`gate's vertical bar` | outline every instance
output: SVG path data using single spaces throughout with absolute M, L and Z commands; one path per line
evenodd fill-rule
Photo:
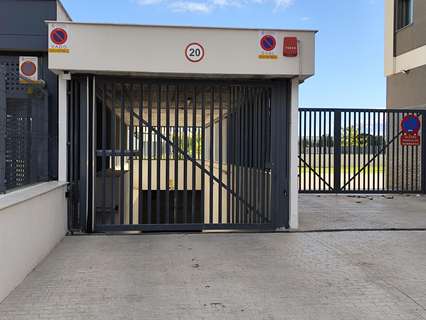
M 260 149 L 262 174 L 261 175 L 261 211 L 263 216 L 267 216 L 266 199 L 266 191 L 267 185 L 266 187 L 267 180 L 266 180 L 268 172 L 266 165 L 267 158 L 266 155 L 266 142 L 267 144 L 266 137 L 267 139 L 266 130 L 266 102 L 265 104 L 266 99 L 265 95 L 266 95 L 264 87 L 262 88 L 260 98 L 260 127 L 261 137 L 260 135 L 261 142 Z M 264 222 L 264 218 L 259 221 L 262 223 Z
M 316 175 L 317 169 L 317 151 L 316 153 L 317 145 L 316 139 L 317 131 L 317 111 L 314 111 L 313 114 L 313 165 L 311 162 L 311 168 L 312 166 L 314 172 L 312 173 L 313 177 L 313 189 L 314 191 L 317 190 L 317 181 L 318 179 Z
M 368 131 L 368 152 L 367 163 L 369 163 L 367 169 L 367 189 L 369 192 L 371 188 L 370 177 L 370 171 L 371 163 L 368 162 L 370 162 L 371 152 L 372 143 L 373 141 L 371 133 L 371 112 L 368 112 L 368 123 L 367 127 Z
M 201 161 L 203 170 L 201 170 L 201 193 L 202 191 L 201 199 L 202 221 L 200 222 L 204 223 L 205 221 L 205 166 L 205 87 L 201 87 L 201 142 Z
M 209 195 L 209 209 L 210 223 L 214 223 L 213 201 L 214 197 L 213 188 L 213 180 L 212 176 L 214 175 L 214 166 L 213 168 L 214 162 L 214 108 L 214 86 L 211 86 L 211 93 L 210 116 L 210 139 L 209 143 L 210 143 L 209 149 L 210 163 L 210 172 Z
M 250 91 L 249 102 L 247 110 L 248 123 L 247 126 L 248 130 L 247 135 L 248 140 L 247 147 L 247 151 L 248 155 L 247 160 L 247 169 L 249 177 L 248 178 L 248 196 L 246 200 L 249 205 L 249 222 L 251 225 L 254 221 L 254 217 L 256 212 L 251 209 L 253 206 L 253 183 L 254 185 L 253 176 L 253 168 L 254 170 L 253 161 L 253 144 L 254 146 L 253 137 L 254 128 L 253 124 L 254 102 L 255 92 L 256 88 L 251 88 Z
M 386 185 L 384 181 L 384 188 L 386 191 L 390 191 L 389 183 L 390 181 L 390 155 L 391 149 L 389 145 L 390 141 L 390 112 L 386 112 L 386 133 L 384 133 L 384 144 L 388 145 L 385 152 L 386 152 L 386 168 L 383 170 L 386 171 Z
M 244 107 L 243 114 L 243 157 L 244 179 L 243 177 L 244 185 L 243 198 L 244 202 L 243 207 L 244 205 L 243 216 L 243 223 L 249 223 L 250 211 L 248 204 L 249 199 L 248 194 L 249 181 L 248 176 L 249 175 L 248 168 L 248 164 L 249 128 L 248 118 L 250 101 L 251 92 L 250 87 L 245 87 L 246 97 L 245 102 L 243 106 Z
M 173 222 L 177 224 L 178 212 L 178 205 L 179 175 L 179 156 L 178 152 L 179 142 L 179 87 L 176 83 L 175 102 L 175 113 L 174 126 L 175 124 L 174 131 L 174 187 L 174 218 Z
M 377 134 L 376 127 L 378 119 L 376 119 L 376 113 L 377 112 L 373 111 L 373 144 L 374 142 L 373 149 L 373 163 L 372 161 L 373 169 L 372 167 L 373 174 L 373 178 L 372 176 L 373 182 L 373 190 L 376 191 L 377 189 L 376 181 L 377 171 L 378 170 L 377 167 L 376 157 L 377 153 Z
M 357 169 L 358 175 L 357 179 L 358 181 L 357 186 L 358 184 L 357 190 L 360 191 L 361 189 L 361 171 L 360 173 L 361 168 L 361 164 L 360 159 L 361 153 L 361 112 L 359 111 L 357 111 L 358 116 L 357 123 L 358 124 L 357 129 L 357 133 L 358 135 L 356 140 L 357 152 L 356 150 L 357 164 Z
M 129 118 L 128 139 L 127 144 L 130 152 L 129 155 L 129 200 L 129 224 L 133 224 L 133 179 L 134 165 L 133 160 L 134 162 L 133 151 L 134 153 L 133 146 L 134 129 L 133 98 L 133 85 L 129 83 L 129 89 L 127 97 L 127 102 L 128 106 L 126 109 L 129 114 Z
M 183 171 L 184 177 L 183 184 L 184 182 L 184 214 L 183 219 L 184 217 L 184 223 L 187 223 L 188 213 L 188 191 L 187 193 L 188 185 L 187 187 L 188 179 L 188 166 L 187 160 L 188 150 L 188 105 L 187 86 L 184 86 L 184 125 L 184 155 L 183 159 L 184 165 Z
M 111 175 L 111 224 L 116 224 L 115 217 L 116 206 L 115 202 L 116 198 L 116 193 L 115 188 L 116 190 L 115 181 L 116 175 L 115 171 L 116 167 L 116 122 L 116 99 L 115 84 L 113 81 L 111 84 L 111 147 L 112 151 L 111 156 L 111 164 L 112 170 Z
M 273 223 L 278 228 L 284 227 L 289 228 L 289 209 L 288 186 L 288 162 L 286 156 L 288 152 L 288 127 L 282 124 L 288 123 L 289 82 L 284 82 L 275 83 L 272 88 L 271 103 L 271 153 L 272 175 L 271 202 Z
M 367 120 L 366 115 L 366 111 L 364 111 L 363 114 L 363 158 L 363 172 L 362 170 L 363 178 L 363 190 L 366 190 L 366 176 L 367 168 L 365 167 L 366 163 L 366 157 L 367 147 L 369 143 L 370 140 L 368 134 L 367 136 L 366 126 Z
M 197 137 L 196 124 L 196 120 L 197 112 L 196 114 L 197 100 L 197 95 L 196 86 L 193 86 L 192 91 L 192 147 L 192 155 L 193 159 L 192 164 L 192 188 L 191 217 L 191 223 L 195 223 L 195 215 L 196 193 L 196 170 L 195 161 L 198 161 L 198 156 L 196 150 L 196 141 Z
M 235 167 L 236 162 L 235 157 L 236 154 L 235 149 L 237 144 L 236 141 L 236 129 L 235 118 L 236 110 L 235 112 L 236 96 L 236 88 L 231 85 L 230 90 L 231 95 L 230 106 L 230 113 L 228 126 L 229 126 L 232 138 L 229 140 L 230 144 L 229 143 L 230 156 L 231 176 L 231 187 L 233 192 L 235 192 L 235 181 L 236 181 L 235 177 L 236 165 Z M 231 202 L 231 223 L 236 224 L 236 216 L 235 197 L 232 193 Z
M 329 110 L 328 115 L 328 124 L 329 126 L 328 131 L 330 139 L 328 143 L 328 182 L 330 186 L 329 189 L 330 192 L 333 191 L 334 185 L 334 179 L 332 183 L 332 176 L 331 171 L 332 173 L 331 166 L 332 168 L 331 160 L 331 156 L 332 148 L 334 148 L 334 143 L 335 139 L 333 139 L 333 143 L 331 140 L 332 136 L 332 115 L 335 115 L 335 113 Z M 334 162 L 335 155 L 336 154 L 333 154 L 333 160 Z M 334 149 L 333 152 L 334 153 Z
M 299 132 L 298 136 L 299 140 L 299 154 L 298 173 L 298 178 L 299 192 L 304 191 L 302 188 L 302 144 L 303 140 L 302 131 L 302 117 L 305 111 L 301 110 L 299 112 L 299 120 L 298 124 L 299 126 L 298 128 Z M 257 114 L 260 114 L 260 112 L 257 112 Z
M 413 146 L 409 149 L 411 149 L 411 175 L 410 188 L 410 192 L 411 192 L 415 191 L 414 184 L 414 170 L 415 172 L 414 165 L 414 151 L 416 148 L 416 146 Z
M 259 207 L 259 203 L 260 201 L 259 196 L 261 193 L 257 191 L 260 186 L 260 175 L 259 177 L 260 169 L 260 156 L 259 152 L 261 143 L 259 131 L 260 126 L 259 125 L 259 116 L 260 112 L 259 107 L 260 95 L 261 89 L 257 89 L 255 96 L 255 108 L 253 112 L 254 122 L 254 131 L 255 135 L 254 148 L 254 163 L 253 167 L 255 171 L 255 176 L 254 197 L 254 207 L 256 211 L 261 212 L 262 216 L 265 213 L 261 211 Z M 261 217 L 255 214 L 255 223 L 261 223 Z
M 143 118 L 143 110 L 144 98 L 143 81 L 140 84 L 140 92 L 139 115 L 139 128 L 138 132 L 139 152 L 139 167 L 138 178 L 139 182 L 138 195 L 138 223 L 143 225 L 143 192 L 142 194 L 143 186 L 143 167 L 144 155 L 143 151 L 144 147 L 144 133 L 142 120 Z
M 400 183 L 400 144 L 397 140 L 396 147 L 396 155 L 397 159 L 396 164 L 396 187 L 397 191 L 401 191 L 402 193 L 402 188 L 401 188 L 399 183 Z M 397 135 L 398 131 L 399 131 L 399 127 L 398 125 L 400 116 L 400 112 L 395 112 L 396 116 L 397 115 L 396 119 L 394 119 L 394 136 Z
M 233 139 L 233 135 L 231 127 L 231 121 L 232 113 L 231 109 L 232 103 L 232 86 L 227 87 L 228 95 L 227 113 L 226 130 L 226 159 L 227 185 L 232 191 L 233 189 L 231 182 L 231 175 L 233 171 L 231 168 L 231 144 Z M 230 192 L 228 188 L 226 194 L 227 198 L 226 202 L 227 214 L 227 223 L 230 224 L 231 222 L 231 201 Z
M 222 163 L 223 159 L 222 146 L 223 141 L 222 136 L 222 131 L 223 103 L 223 96 L 222 87 L 219 87 L 219 112 L 218 135 L 218 171 L 218 177 L 220 182 L 222 183 L 222 176 L 223 178 L 222 170 L 223 168 Z M 221 224 L 222 222 L 222 188 L 221 184 L 218 184 L 218 223 Z
M 306 165 L 307 158 L 306 157 L 307 137 L 307 110 L 303 111 L 303 156 L 304 163 L 303 164 L 303 190 L 306 191 L 307 191 L 306 185 L 307 179 L 307 172 L 305 171 L 309 170 Z
M 326 157 L 327 147 L 327 138 L 326 121 L 327 113 L 325 110 L 322 115 L 323 119 L 322 129 L 323 139 L 322 155 L 323 161 L 323 165 L 322 163 L 323 169 L 323 179 L 324 179 L 323 184 L 323 188 L 324 192 L 327 188 L 326 181 L 327 180 L 326 175 L 326 161 L 327 155 Z
M 147 162 L 148 170 L 147 185 L 148 189 L 147 196 L 147 204 L 148 224 L 152 224 L 152 144 L 153 140 L 152 133 L 153 133 L 152 128 L 152 85 L 150 84 L 147 89 L 148 91 L 148 147 L 148 164 Z
M 236 155 L 235 159 L 236 167 L 236 193 L 239 197 L 240 195 L 241 172 L 241 116 L 241 87 L 236 88 L 237 94 L 236 92 L 237 98 L 235 123 L 236 141 L 235 145 L 236 151 Z M 241 223 L 240 201 L 237 197 L 235 200 L 236 204 L 236 223 Z
M 125 151 L 124 147 L 125 143 L 125 118 L 124 120 L 125 115 L 124 110 L 125 112 L 125 104 L 124 100 L 125 92 L 125 84 L 121 82 L 121 86 L 120 109 L 120 164 L 120 200 L 119 198 L 120 204 L 120 224 L 124 224 L 124 155 Z
M 426 111 L 422 111 L 421 116 L 421 145 L 421 191 L 422 193 L 426 193 Z
M 106 93 L 105 95 L 106 85 L 104 84 L 102 85 L 101 112 L 102 122 L 101 126 L 102 134 L 102 142 L 101 140 L 102 148 L 102 165 L 101 163 L 102 169 L 102 213 L 101 217 L 102 217 L 101 223 L 104 224 L 104 219 L 106 212 L 106 193 L 107 195 L 106 186 L 106 134 L 107 136 L 106 129 Z M 97 214 L 97 212 L 94 213 Z M 95 219 L 96 221 L 96 216 Z
M 165 222 L 166 224 L 170 224 L 170 186 L 169 182 L 170 178 L 170 142 L 169 144 L 170 138 L 170 103 L 169 90 L 169 86 L 167 83 L 165 88 L 166 92 L 166 135 L 167 139 L 166 146 L 166 173 L 165 178 L 166 194 L 166 217 Z
M 406 172 L 405 167 L 405 151 L 406 147 L 405 146 L 401 146 L 401 186 L 402 192 L 405 192 L 405 176 Z M 403 112 L 401 115 L 402 120 L 404 118 L 406 114 Z
M 335 111 L 334 132 L 334 188 L 335 192 L 337 192 L 341 190 L 341 136 L 341 128 L 342 112 L 340 111 Z
M 387 146 L 385 149 L 386 141 L 386 114 L 384 110 L 382 113 L 382 119 L 381 121 L 382 125 L 380 126 L 381 130 L 380 146 L 380 150 L 382 150 L 383 148 L 382 155 L 382 171 L 381 169 L 382 176 L 381 174 L 382 178 L 381 184 L 382 190 L 383 193 L 385 190 L 385 186 L 386 176 L 385 178 L 386 155 L 388 148 Z
M 346 150 L 347 140 L 347 114 L 346 112 L 342 112 L 343 118 L 343 147 L 342 145 L 343 153 L 343 186 L 347 179 L 347 154 Z
M 161 108 L 162 84 L 159 82 L 157 90 L 158 90 L 157 97 L 157 124 L 156 147 L 157 147 L 156 154 L 157 152 L 156 159 L 156 166 L 157 164 L 156 171 L 156 223 L 159 224 L 161 223 L 160 215 L 161 197 L 161 170 L 162 148 L 162 140 L 160 134 L 162 130 L 161 121 Z

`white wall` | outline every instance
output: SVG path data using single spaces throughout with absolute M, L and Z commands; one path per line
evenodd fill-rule
M 49 182 L 15 191 L 0 197 L 0 302 L 36 267 L 61 240 L 67 232 L 67 202 L 65 197 L 66 185 L 56 182 Z
M 314 58 L 315 44 L 315 32 L 307 31 L 275 30 L 266 32 L 274 35 L 277 41 L 276 50 L 277 59 L 258 59 L 262 51 L 259 44 L 262 30 L 210 28 L 124 25 L 63 22 L 52 22 L 48 24 L 50 31 L 57 27 L 65 29 L 68 34 L 67 42 L 59 48 L 67 51 L 55 52 L 49 51 L 49 69 L 57 71 L 62 70 L 67 70 L 71 72 L 89 72 L 146 74 L 209 75 L 258 76 L 289 77 L 296 75 L 303 77 L 308 77 L 314 74 L 315 64 Z M 202 61 L 195 63 L 188 61 L 185 56 L 185 49 L 187 45 L 194 42 L 200 43 L 205 49 L 205 55 Z M 283 39 L 288 36 L 296 36 L 300 42 L 299 57 L 283 57 Z M 49 48 L 55 50 L 55 45 L 49 40 Z
M 299 164 L 298 156 L 299 152 L 298 147 L 298 143 L 299 139 L 298 134 L 298 119 L 299 97 L 299 78 L 293 78 L 291 84 L 291 99 L 290 122 L 290 166 L 289 197 L 290 201 L 289 208 L 289 224 L 291 229 L 297 229 L 299 224 L 298 207 L 298 162 Z

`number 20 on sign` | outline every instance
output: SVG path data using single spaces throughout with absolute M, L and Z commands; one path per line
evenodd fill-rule
M 186 59 L 190 61 L 191 62 L 199 62 L 204 59 L 205 52 L 204 47 L 200 44 L 195 42 L 187 45 L 185 49 L 185 53 Z

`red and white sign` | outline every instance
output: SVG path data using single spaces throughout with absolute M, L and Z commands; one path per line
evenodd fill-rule
M 298 55 L 298 41 L 297 37 L 285 37 L 284 40 L 283 52 L 283 56 L 288 57 L 297 57 Z
M 420 127 L 421 129 L 421 124 L 420 120 L 417 115 L 413 114 L 409 114 L 409 115 L 404 116 L 402 120 L 401 121 L 401 125 L 402 135 L 400 139 L 400 144 L 403 146 L 416 146 L 420 145 L 421 140 L 419 135 Z
M 420 145 L 421 140 L 419 135 L 409 134 L 403 134 L 400 139 L 400 142 L 402 146 L 416 146 Z
M 66 26 L 65 25 L 55 24 L 51 24 L 53 25 L 49 25 L 49 50 L 47 50 L 51 53 L 69 53 L 69 34 Z
M 185 49 L 185 53 L 186 59 L 190 61 L 191 62 L 199 62 L 203 60 L 205 55 L 205 51 L 203 46 L 198 43 L 194 42 L 189 44 L 188 44 Z
M 38 58 L 36 57 L 20 56 L 19 59 L 19 79 L 21 83 L 26 83 L 37 82 L 38 80 Z

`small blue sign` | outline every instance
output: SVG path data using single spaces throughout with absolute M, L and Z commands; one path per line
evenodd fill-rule
M 416 134 L 419 132 L 421 125 L 419 118 L 415 115 L 408 115 L 404 117 L 401 122 L 401 127 L 402 131 L 406 134 Z

